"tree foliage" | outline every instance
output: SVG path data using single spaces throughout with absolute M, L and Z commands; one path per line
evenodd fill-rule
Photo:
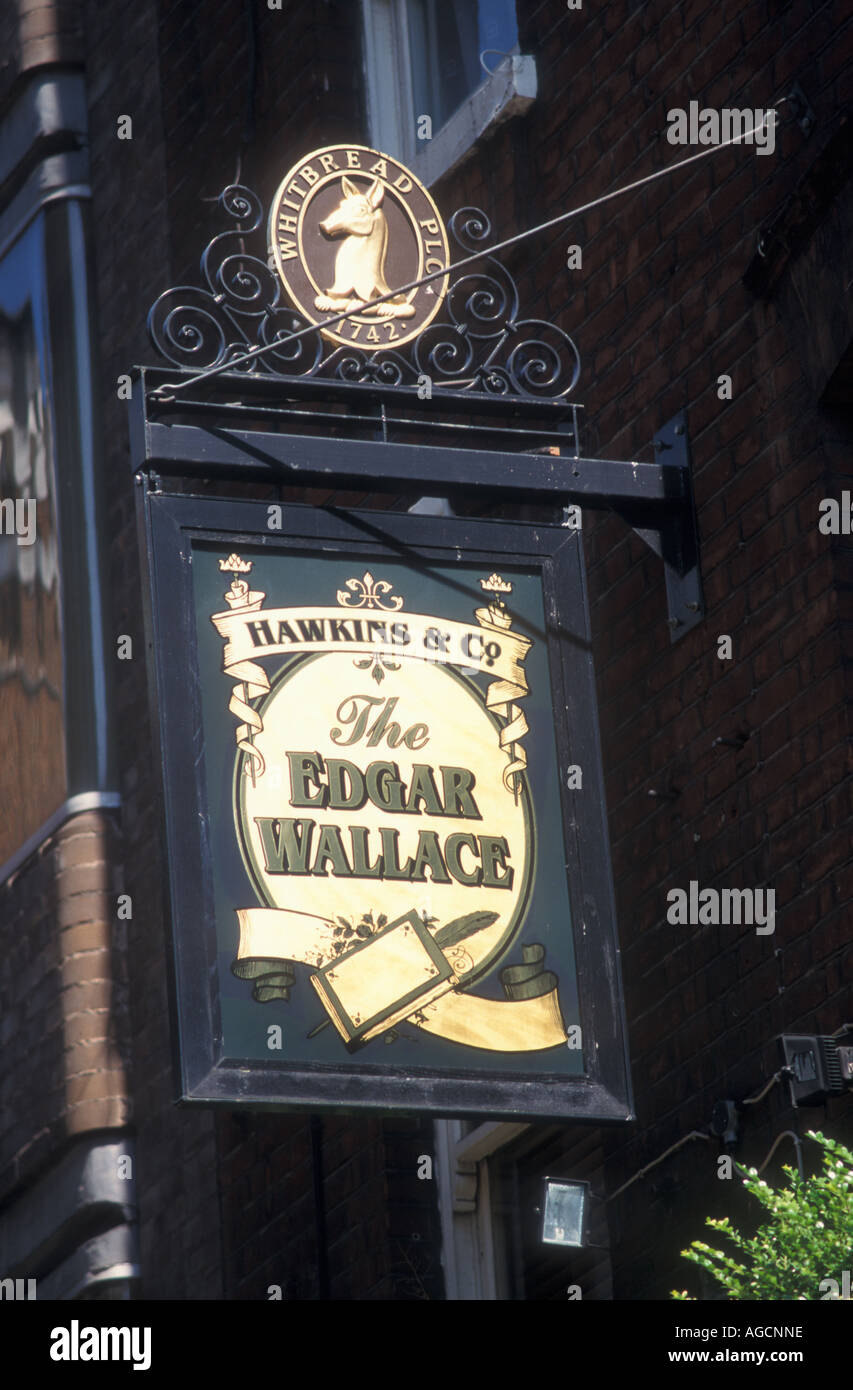
M 822 1147 L 822 1171 L 802 1181 L 796 1169 L 784 1164 L 787 1185 L 776 1189 L 760 1178 L 755 1168 L 745 1169 L 744 1188 L 760 1202 L 770 1216 L 752 1236 L 745 1236 L 734 1227 L 729 1218 L 706 1218 L 706 1225 L 728 1238 L 735 1250 L 731 1255 L 696 1239 L 681 1255 L 714 1276 L 731 1300 L 817 1300 L 827 1296 L 819 1290 L 822 1280 L 834 1279 L 840 1283 L 843 1271 L 853 1269 L 853 1151 L 818 1132 L 810 1131 L 807 1136 Z M 687 1291 L 672 1291 L 672 1298 L 690 1300 Z

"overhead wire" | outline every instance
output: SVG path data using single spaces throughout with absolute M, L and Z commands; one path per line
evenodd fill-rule
M 658 170 L 602 195 L 589 202 L 489 247 L 477 251 L 448 266 L 424 275 L 371 300 L 368 305 L 371 309 L 396 297 L 450 275 L 485 257 L 492 257 L 530 237 L 549 230 L 598 207 L 615 198 L 637 190 L 657 180 L 699 161 L 732 145 L 746 142 L 755 133 L 766 128 L 768 118 L 776 115 L 775 108 L 768 108 L 761 123 L 742 133 L 720 142 L 663 169 Z M 364 311 L 366 304 L 335 314 L 288 334 L 280 333 L 269 343 L 259 345 L 180 382 L 162 384 L 151 393 L 153 399 L 168 399 L 201 381 L 223 373 L 274 350 L 279 350 L 308 336 L 340 323 Z

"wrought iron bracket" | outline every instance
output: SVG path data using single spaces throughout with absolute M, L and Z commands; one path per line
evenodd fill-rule
M 508 403 L 505 397 L 477 403 L 478 423 L 448 419 L 447 401 L 437 417 L 432 402 L 419 402 L 411 388 L 299 379 L 287 383 L 287 399 L 281 381 L 230 372 L 193 388 L 193 393 L 171 402 L 156 394 L 167 374 L 162 369 L 138 368 L 130 403 L 132 467 L 147 474 L 266 482 L 285 488 L 361 489 L 365 491 L 483 499 L 484 503 L 504 502 L 614 509 L 664 561 L 670 626 L 673 641 L 688 632 L 703 616 L 697 537 L 685 416 L 676 416 L 654 438 L 659 462 L 622 461 L 581 457 L 578 451 L 576 419 L 566 402 L 536 402 L 536 424 L 526 424 L 521 402 Z M 377 419 L 381 426 L 382 447 L 377 448 Z M 457 408 L 472 410 L 470 397 Z
M 487 250 L 493 233 L 487 216 L 478 208 L 461 208 L 447 222 L 452 241 L 463 259 L 449 267 L 449 289 L 440 316 L 404 351 L 353 346 L 330 348 L 318 329 L 281 302 L 281 286 L 264 258 L 261 201 L 251 189 L 234 185 L 222 191 L 219 209 L 234 226 L 214 236 L 201 255 L 201 285 L 172 287 L 159 296 L 148 315 L 149 335 L 166 368 L 137 368 L 130 404 L 132 462 L 160 485 L 159 474 L 267 482 L 282 488 L 379 491 L 483 501 L 614 509 L 664 561 L 669 624 L 674 642 L 703 617 L 697 534 L 685 416 L 679 415 L 657 434 L 655 463 L 581 458 L 578 402 L 570 400 L 580 375 L 580 356 L 572 339 L 554 324 L 523 317 L 515 279 Z
M 661 509 L 652 524 L 633 503 L 614 503 L 614 509 L 663 561 L 667 596 L 668 620 L 673 643 L 701 622 L 704 616 L 704 606 L 699 558 L 699 549 L 686 414 L 682 410 L 654 436 L 654 447 L 662 469 L 673 469 L 682 481 L 683 501 L 677 508 Z

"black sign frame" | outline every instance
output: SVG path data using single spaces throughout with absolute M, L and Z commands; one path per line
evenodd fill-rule
M 582 546 L 579 531 L 561 526 L 285 505 L 283 530 L 269 530 L 267 502 L 163 492 L 145 476 L 139 476 L 141 544 L 146 570 L 144 590 L 150 690 L 162 777 L 168 908 L 172 951 L 171 1000 L 178 1096 L 182 1102 L 288 1110 L 334 1109 L 339 1112 L 427 1112 L 436 1116 L 626 1122 L 633 1114 Z M 490 572 L 504 564 L 524 564 L 541 572 L 553 710 L 567 715 L 555 720 L 560 795 L 587 1072 L 581 1077 L 532 1079 L 500 1070 L 443 1074 L 422 1069 L 376 1070 L 356 1062 L 338 1067 L 224 1056 L 218 1029 L 210 840 L 206 834 L 207 799 L 190 546 L 197 539 L 221 543 L 226 554 L 242 547 L 335 549 L 369 565 L 381 565 L 381 557 L 474 558 Z M 583 767 L 583 789 L 568 790 L 566 770 L 574 764 Z

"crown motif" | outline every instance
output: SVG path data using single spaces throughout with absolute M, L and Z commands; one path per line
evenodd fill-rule
M 250 591 L 248 582 L 238 576 L 250 573 L 253 567 L 253 561 L 243 561 L 235 552 L 225 559 L 218 562 L 220 571 L 232 573 L 232 582 L 230 588 L 224 594 L 226 601 L 232 609 L 244 607 L 248 604 Z

